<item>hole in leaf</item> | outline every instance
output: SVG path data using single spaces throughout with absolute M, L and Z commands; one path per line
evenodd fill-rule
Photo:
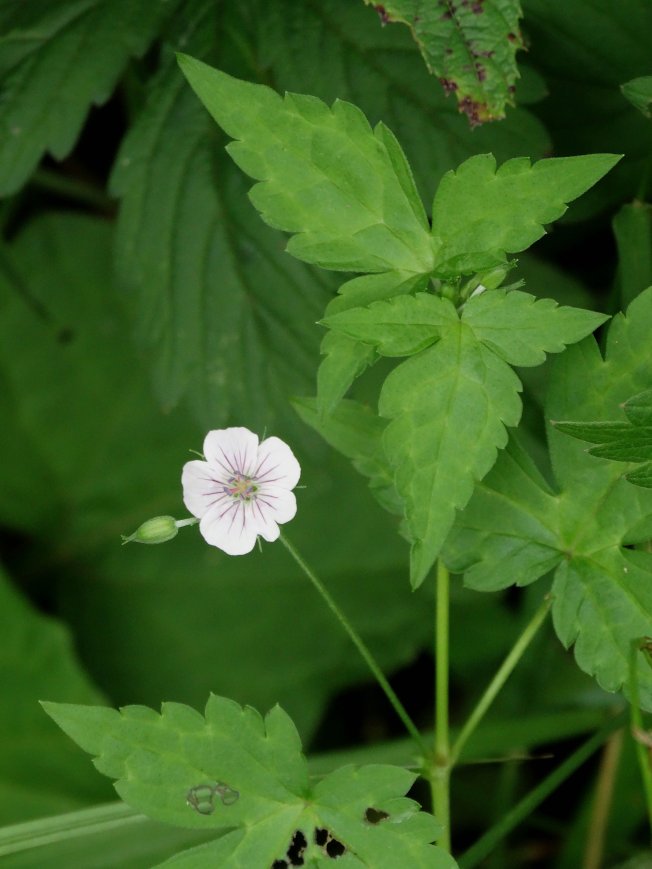
M 324 849 L 325 855 L 331 859 L 335 859 L 346 852 L 346 847 L 336 839 L 332 835 L 326 828 L 316 828 L 314 836 L 315 843 Z
M 365 813 L 365 820 L 369 823 L 375 825 L 388 818 L 389 814 L 385 811 L 369 807 Z
M 307 846 L 307 840 L 302 832 L 300 830 L 296 831 L 287 851 L 287 866 L 300 866 L 304 865 L 303 854 Z
M 326 846 L 326 852 L 328 856 L 334 859 L 344 854 L 346 850 L 345 846 L 342 843 L 335 839 L 331 839 Z

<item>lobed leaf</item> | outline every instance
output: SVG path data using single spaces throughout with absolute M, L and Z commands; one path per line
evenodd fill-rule
M 385 356 L 410 356 L 422 350 L 439 339 L 442 332 L 459 321 L 453 303 L 441 297 L 425 293 L 418 293 L 413 296 L 398 296 L 387 301 L 377 301 L 366 307 L 359 307 L 326 316 L 322 322 L 330 328 L 358 341 L 374 346 L 379 354 Z
M 519 29 L 519 19 L 522 13 L 518 0 L 481 0 L 477 2 L 455 4 L 441 0 L 426 2 L 422 0 L 389 0 L 382 6 L 376 6 L 383 23 L 398 21 L 409 26 L 430 71 L 438 77 L 446 93 L 455 93 L 460 111 L 467 115 L 472 126 L 504 117 L 506 104 L 513 104 L 514 86 L 518 76 L 514 53 L 524 45 Z
M 483 293 L 468 300 L 462 312 L 462 321 L 470 325 L 476 336 L 508 363 L 519 366 L 536 366 L 543 362 L 547 353 L 555 353 L 563 351 L 567 345 L 577 342 L 591 333 L 600 325 L 607 320 L 608 316 L 585 310 L 559 305 L 552 299 L 546 298 L 538 299 L 531 295 L 517 290 L 509 292 L 500 289 Z
M 567 205 L 591 187 L 617 163 L 620 157 L 616 155 L 602 154 L 540 160 L 531 166 L 529 158 L 517 158 L 508 161 L 497 169 L 495 158 L 490 154 L 479 154 L 465 161 L 457 170 L 448 172 L 442 179 L 434 198 L 432 218 L 432 232 L 435 249 L 435 274 L 443 276 L 476 271 L 505 262 L 505 254 L 523 251 L 545 234 L 544 225 L 561 217 L 567 209 Z
M 267 87 L 236 79 L 186 55 L 179 55 L 179 63 L 193 89 L 219 125 L 236 141 L 226 148 L 239 167 L 258 182 L 249 193 L 253 203 L 270 226 L 295 234 L 288 244 L 288 251 L 299 259 L 333 270 L 376 272 L 399 269 L 417 273 L 429 273 L 433 260 L 427 220 L 406 160 L 395 140 L 382 125 L 373 132 L 363 113 L 354 105 L 336 99 L 331 108 L 315 97 L 287 93 L 284 99 Z
M 378 355 L 372 346 L 353 340 L 342 333 L 329 332 L 322 341 L 321 352 L 325 357 L 320 366 L 317 376 L 317 398 L 322 415 L 331 413 L 353 382 L 365 369 L 376 361 Z M 424 289 L 428 281 L 428 276 L 417 276 L 402 272 L 387 272 L 378 274 L 359 276 L 343 284 L 338 291 L 338 295 L 325 307 L 327 316 L 379 300 L 391 298 Z
M 550 451 L 559 493 L 552 495 L 547 485 L 530 471 L 524 480 L 522 462 L 515 462 L 509 451 L 504 452 L 460 516 L 444 556 L 451 569 L 466 569 L 471 584 L 488 589 L 530 582 L 559 564 L 553 586 L 553 613 L 557 632 L 566 646 L 574 643 L 578 664 L 610 692 L 628 684 L 631 643 L 652 633 L 652 562 L 648 554 L 623 548 L 648 541 L 652 533 L 652 493 L 643 488 L 631 489 L 617 464 L 598 461 L 574 440 L 561 433 L 562 423 L 550 431 Z M 652 326 L 652 289 L 648 289 L 631 304 L 626 315 L 618 314 L 610 326 L 605 360 L 592 337 L 570 348 L 554 365 L 546 413 L 558 419 L 573 414 L 579 422 L 565 425 L 577 435 L 589 435 L 608 447 L 619 442 L 625 423 L 595 425 L 587 420 L 614 416 L 627 397 L 638 393 L 652 382 L 652 357 L 649 333 Z M 643 708 L 652 709 L 652 670 L 640 668 L 639 687 Z M 646 420 L 648 395 L 629 408 L 635 418 Z M 649 479 L 647 465 L 640 481 Z M 644 431 L 643 427 L 630 426 L 630 431 Z M 516 528 L 515 537 L 504 530 Z
M 383 436 L 385 451 L 395 471 L 395 486 L 405 502 L 407 524 L 412 542 L 410 574 L 413 588 L 421 584 L 435 560 L 453 523 L 456 510 L 464 506 L 470 498 L 475 483 L 485 475 L 495 462 L 498 450 L 508 442 L 505 426 L 516 426 L 521 415 L 520 382 L 509 366 L 476 339 L 469 327 L 460 322 L 450 328 L 438 343 L 399 365 L 386 380 L 380 396 L 379 413 L 391 420 Z
M 106 102 L 129 58 L 143 54 L 169 11 L 169 3 L 163 0 L 50 0 L 46 2 L 15 3 L 3 22 L 3 34 L 0 40 L 0 69 L 2 80 L 0 88 L 0 195 L 11 194 L 21 187 L 46 151 L 57 159 L 63 159 L 73 148 L 91 105 Z
M 263 718 L 253 709 L 212 694 L 203 716 L 186 705 L 164 703 L 160 715 L 144 706 L 128 706 L 119 711 L 55 703 L 43 704 L 47 712 L 83 749 L 96 756 L 97 769 L 116 780 L 116 790 L 129 805 L 151 817 L 175 825 L 225 833 L 216 840 L 176 856 L 163 865 L 195 867 L 205 865 L 268 866 L 297 849 L 309 863 L 327 857 L 326 843 L 335 838 L 348 865 L 394 868 L 398 859 L 409 859 L 411 866 L 454 869 L 455 864 L 451 857 L 431 843 L 439 833 L 433 817 L 419 812 L 419 805 L 402 797 L 416 777 L 400 767 L 373 765 L 341 768 L 312 785 L 293 721 L 277 706 Z M 369 808 L 388 813 L 378 824 L 367 820 Z

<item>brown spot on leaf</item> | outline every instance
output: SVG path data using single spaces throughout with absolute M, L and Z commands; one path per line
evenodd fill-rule
M 375 11 L 378 13 L 382 27 L 389 23 L 391 19 L 389 14 L 383 5 L 379 4 L 374 6 Z
M 442 77 L 439 81 L 444 90 L 447 95 L 455 92 L 458 90 L 458 86 L 456 82 L 450 79 Z

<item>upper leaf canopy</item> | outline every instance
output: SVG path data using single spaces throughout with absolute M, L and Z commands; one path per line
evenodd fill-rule
M 258 181 L 249 195 L 265 221 L 276 228 L 296 234 L 289 242 L 288 251 L 298 258 L 329 269 L 362 272 L 379 272 L 396 269 L 420 273 L 431 271 L 433 260 L 426 216 L 404 154 L 390 131 L 381 124 L 373 131 L 362 112 L 352 104 L 337 99 L 331 108 L 315 97 L 287 93 L 284 99 L 266 86 L 241 81 L 190 57 L 179 54 L 179 62 L 186 77 L 215 120 L 236 141 L 228 146 L 229 154 L 246 173 Z

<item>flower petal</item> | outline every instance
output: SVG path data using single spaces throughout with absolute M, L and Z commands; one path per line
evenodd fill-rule
M 256 501 L 256 505 L 260 508 L 256 512 L 257 515 L 264 514 L 266 520 L 281 524 L 285 523 L 294 518 L 297 510 L 297 505 L 294 493 L 280 486 L 274 485 L 265 485 L 260 488 Z
M 255 471 L 256 480 L 261 484 L 271 484 L 290 489 L 294 488 L 299 481 L 301 470 L 299 463 L 287 444 L 276 437 L 270 437 L 263 441 L 258 448 L 258 461 Z
M 222 501 L 225 497 L 222 491 L 223 485 L 215 479 L 215 474 L 207 462 L 194 459 L 183 466 L 182 474 L 183 500 L 186 507 L 195 517 L 201 518 L 215 504 Z
M 199 526 L 201 534 L 208 543 L 219 548 L 230 555 L 241 555 L 249 553 L 255 545 L 258 533 L 256 523 L 252 520 L 251 505 L 239 500 L 232 500 L 226 505 L 214 505 L 202 518 Z
M 203 447 L 204 454 L 208 463 L 222 474 L 224 481 L 236 473 L 251 476 L 257 464 L 258 436 L 244 427 L 231 427 L 229 428 L 210 431 L 206 436 Z

